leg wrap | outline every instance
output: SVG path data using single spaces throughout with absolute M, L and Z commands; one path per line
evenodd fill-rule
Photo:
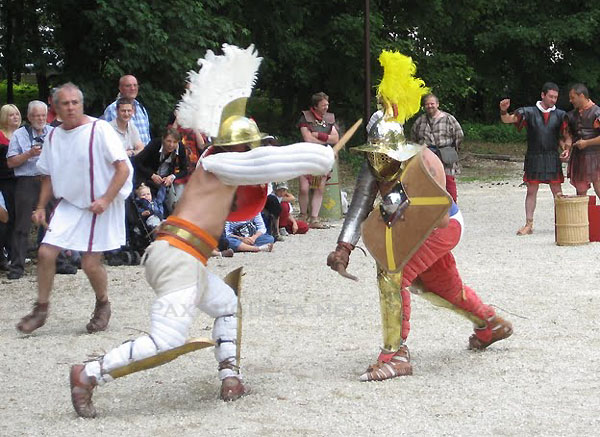
M 189 327 L 197 315 L 196 300 L 196 286 L 171 293 L 157 299 L 152 306 L 151 315 L 151 332 L 134 340 L 125 342 L 99 359 L 86 364 L 85 371 L 87 376 L 95 378 L 98 384 L 102 384 L 113 379 L 109 373 L 117 369 L 128 365 L 133 362 L 141 360 L 183 345 L 188 337 Z
M 146 276 L 149 283 L 159 296 L 151 308 L 151 330 L 150 334 L 125 343 L 114 349 L 98 360 L 87 364 L 85 371 L 88 376 L 94 377 L 99 384 L 113 379 L 109 373 L 132 363 L 181 346 L 188 340 L 189 327 L 197 315 L 198 307 L 212 317 L 218 318 L 235 314 L 237 307 L 237 298 L 231 288 L 215 275 L 207 272 L 205 267 L 193 256 L 172 246 L 165 241 L 156 241 L 147 249 L 146 268 Z M 220 329 L 226 333 L 217 335 L 216 340 L 223 334 L 224 340 L 236 340 L 236 335 L 230 336 L 228 330 Z M 230 355 L 224 343 L 216 348 L 216 355 L 224 347 L 226 356 Z M 228 328 L 232 321 L 220 321 Z M 234 317 L 234 334 L 236 325 Z
M 402 290 L 402 273 L 390 273 L 378 268 L 378 273 L 377 277 L 380 294 L 380 305 L 381 309 L 384 350 L 391 352 L 397 351 L 406 339 L 410 329 L 410 295 L 407 290 Z
M 219 364 L 219 377 L 221 380 L 231 376 L 240 376 L 239 366 L 236 362 L 236 357 L 238 345 L 237 342 L 237 316 L 233 313 L 232 315 L 222 316 L 215 319 L 212 337 L 216 343 L 215 352 L 215 357 Z
M 233 289 L 215 274 L 208 272 L 208 289 L 204 294 L 200 303 L 200 309 L 215 319 L 212 336 L 213 339 L 216 343 L 215 352 L 215 357 L 219 365 L 219 377 L 221 380 L 227 377 L 235 375 L 241 377 L 237 360 L 237 352 L 239 347 L 238 338 L 238 326 L 237 313 L 238 299 Z

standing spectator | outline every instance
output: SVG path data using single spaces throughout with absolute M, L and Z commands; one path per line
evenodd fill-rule
M 56 265 L 56 259 L 61 249 L 82 251 L 81 265 L 91 284 L 96 296 L 96 303 L 92 317 L 86 327 L 89 333 L 105 330 L 108 325 L 111 313 L 107 290 L 107 275 L 102 263 L 102 252 L 118 248 L 125 243 L 125 216 L 124 201 L 131 191 L 132 167 L 113 128 L 103 120 L 96 120 L 83 113 L 83 95 L 78 87 L 71 83 L 60 86 L 54 97 L 56 109 L 63 123 L 52 131 L 45 140 L 44 149 L 38 162 L 38 168 L 43 175 L 41 189 L 36 208 L 32 218 L 35 222 L 48 228 L 38 252 L 38 266 L 37 270 L 38 296 L 32 312 L 21 319 L 17 326 L 18 331 L 28 334 L 45 324 Z M 47 225 L 45 217 L 45 208 L 53 193 L 60 201 Z
M 412 127 L 412 137 L 415 142 L 426 145 L 439 157 L 443 164 L 446 176 L 446 189 L 455 201 L 457 201 L 457 191 L 455 179 L 455 175 L 458 170 L 458 151 L 464 137 L 463 131 L 460 125 L 454 116 L 439 109 L 439 99 L 432 93 L 423 96 L 422 103 L 425 113 L 418 117 Z
M 187 160 L 187 156 L 183 145 L 179 142 L 180 138 L 179 133 L 174 128 L 168 128 L 162 138 L 153 139 L 142 152 L 135 156 L 136 178 L 136 186 L 143 183 L 150 188 L 154 197 L 164 199 L 164 194 L 170 189 L 174 189 L 172 186 L 175 180 L 186 178 L 188 169 Z M 165 213 L 171 213 L 168 207 Z M 178 194 L 180 196 L 182 188 Z M 158 192 L 163 190 L 163 194 Z M 174 199 L 179 199 L 176 195 Z
M 40 187 L 40 172 L 36 166 L 38 158 L 42 151 L 42 146 L 45 138 L 52 128 L 46 124 L 47 110 L 46 104 L 37 100 L 29 102 L 27 117 L 31 125 L 24 126 L 16 130 L 10 141 L 7 157 L 8 166 L 13 169 L 16 177 L 15 194 L 15 215 L 10 257 L 11 263 L 7 277 L 12 280 L 21 278 L 24 273 L 24 266 L 29 243 L 29 236 L 32 212 L 38 199 Z
M 134 113 L 133 99 L 122 97 L 116 101 L 117 115 L 116 119 L 109 122 L 117 133 L 123 145 L 124 149 L 129 157 L 136 155 L 143 150 L 144 146 L 140 138 L 140 135 L 134 123 L 129 123 Z
M 117 98 L 124 97 L 132 99 L 134 106 L 134 113 L 132 119 L 139 133 L 140 138 L 144 146 L 148 144 L 151 141 L 149 116 L 146 109 L 137 99 L 139 89 L 137 79 L 132 75 L 125 75 L 120 78 L 119 83 L 119 94 Z M 102 118 L 109 122 L 117 118 L 117 113 L 116 100 L 106 108 Z
M 523 180 L 527 185 L 527 191 L 525 203 L 526 224 L 516 232 L 518 236 L 533 234 L 533 220 L 538 190 L 540 183 L 549 184 L 554 197 L 563 193 L 561 185 L 564 180 L 559 152 L 559 142 L 562 132 L 566 127 L 564 111 L 557 109 L 555 105 L 558 98 L 559 88 L 555 83 L 548 82 L 543 85 L 541 93 L 541 99 L 533 106 L 519 108 L 514 113 L 509 114 L 510 99 L 503 99 L 499 104 L 501 121 L 508 124 L 513 122 L 520 131 L 525 126 L 527 130 L 527 149 L 524 164 L 524 173 Z
M 339 140 L 339 133 L 335 123 L 335 118 L 334 114 L 328 112 L 329 104 L 329 96 L 322 92 L 318 92 L 311 97 L 311 107 L 307 110 L 303 111 L 298 123 L 303 141 L 313 143 L 325 145 L 335 145 Z M 308 219 L 310 228 L 320 229 L 324 229 L 328 227 L 320 221 L 318 215 L 321 207 L 326 181 L 329 176 L 320 176 L 304 175 L 299 177 L 299 193 L 300 219 Z M 309 190 L 313 187 L 313 193 L 311 203 L 310 219 L 308 214 Z
M 0 223 L 0 269 L 5 271 L 8 267 L 8 261 L 4 252 L 9 252 L 10 244 L 10 237 L 13 233 L 14 211 L 14 193 L 16 180 L 14 175 L 14 171 L 8 166 L 6 157 L 10 140 L 15 130 L 19 128 L 21 124 L 21 116 L 20 112 L 16 106 L 8 103 L 0 108 L 0 192 L 3 196 L 9 216 L 7 223 Z
M 58 116 L 54 108 L 53 97 L 54 93 L 56 92 L 56 88 L 52 88 L 52 89 L 48 98 L 48 108 L 47 117 L 46 121 L 50 126 L 55 127 L 61 124 L 62 122 Z
M 578 195 L 586 195 L 591 182 L 597 196 L 600 197 L 600 107 L 590 100 L 588 88 L 581 84 L 574 84 L 569 91 L 569 100 L 575 108 L 567 114 L 568 128 L 568 137 L 566 141 L 567 149 L 563 155 L 564 158 L 569 157 L 568 176 Z
M 236 252 L 271 252 L 273 247 L 274 237 L 268 234 L 264 222 L 260 213 L 250 220 L 246 221 L 225 222 L 225 234 L 231 248 Z

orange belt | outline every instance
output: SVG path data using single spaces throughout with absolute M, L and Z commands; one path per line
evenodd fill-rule
M 206 266 L 207 260 L 212 255 L 212 250 L 216 248 L 218 243 L 213 237 L 197 226 L 185 220 L 175 216 L 170 216 L 158 227 L 156 240 L 165 240 L 171 245 L 180 249 L 196 258 Z

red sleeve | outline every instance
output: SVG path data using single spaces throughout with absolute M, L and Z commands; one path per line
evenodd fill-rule
M 517 121 L 514 124 L 519 132 L 524 128 L 528 127 L 527 126 L 527 122 L 523 116 L 522 114 L 518 113 L 514 115 L 518 116 L 517 117 Z

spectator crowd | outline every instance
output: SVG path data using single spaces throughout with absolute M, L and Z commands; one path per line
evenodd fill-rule
M 109 265 L 138 264 L 143 251 L 153 239 L 153 231 L 174 209 L 188 180 L 202 155 L 211 145 L 211 139 L 198 131 L 180 126 L 176 110 L 159 138 L 151 138 L 149 113 L 138 97 L 139 85 L 134 75 L 124 75 L 119 81 L 117 97 L 98 118 L 107 121 L 114 131 L 133 168 L 133 189 L 125 204 L 125 216 L 127 244 L 119 249 L 104 252 Z M 32 217 L 36 212 L 43 176 L 37 166 L 38 159 L 53 129 L 63 123 L 60 112 L 56 110 L 55 87 L 46 103 L 38 100 L 29 101 L 25 125 L 18 107 L 11 104 L 3 105 L 0 110 L 0 270 L 6 271 L 6 277 L 12 281 L 24 277 L 26 262 L 36 257 L 36 252 L 45 234 L 45 226 L 38 226 L 35 235 Z M 310 228 L 321 229 L 328 227 L 318 216 L 327 177 L 314 177 L 306 175 L 299 179 L 299 211 L 295 211 L 293 205 L 296 199 L 289 191 L 287 182 L 276 181 L 266 187 L 267 198 L 264 210 L 249 221 L 227 221 L 218 247 L 212 256 L 231 257 L 236 252 L 271 252 L 275 243 L 284 241 L 289 235 L 306 233 Z M 325 144 L 335 144 L 339 137 L 334 115 L 328 112 L 329 98 L 324 92 L 313 95 L 311 107 L 302 113 L 298 126 L 303 141 Z M 56 262 L 56 273 L 76 273 L 81 266 L 81 253 L 69 250 L 60 252 Z M 46 222 L 50 220 L 54 209 L 60 200 L 52 196 L 44 210 Z M 263 141 L 267 145 L 277 145 L 277 138 L 270 136 Z

